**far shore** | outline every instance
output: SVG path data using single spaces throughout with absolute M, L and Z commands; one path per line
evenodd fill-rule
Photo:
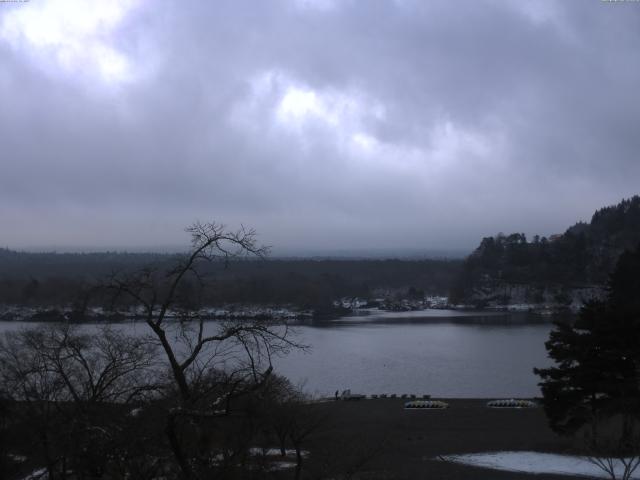
M 515 323 L 548 323 L 573 316 L 573 312 L 560 310 L 544 310 L 517 308 L 472 308 L 468 306 L 454 306 L 401 310 L 390 310 L 373 307 L 366 307 L 350 309 L 339 309 L 320 313 L 309 310 L 302 310 L 286 306 L 233 306 L 220 308 L 206 307 L 201 312 L 199 317 L 206 321 L 219 321 L 224 320 L 285 322 L 295 324 L 319 324 L 336 322 L 345 323 L 374 322 L 412 322 L 417 321 L 471 323 Z M 49 306 L 34 307 L 19 305 L 0 305 L 0 322 L 21 322 L 44 323 L 66 322 L 75 323 L 114 323 L 144 321 L 145 316 L 136 312 L 108 312 L 99 308 L 80 314 L 69 307 Z M 179 319 L 178 313 L 167 312 L 166 320 Z

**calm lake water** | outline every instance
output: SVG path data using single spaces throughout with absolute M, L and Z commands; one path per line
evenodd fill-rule
M 544 346 L 552 326 L 548 323 L 530 323 L 535 317 L 524 315 L 507 315 L 438 310 L 394 313 L 388 312 L 372 313 L 366 312 L 323 323 L 296 327 L 297 342 L 311 346 L 308 352 L 295 351 L 286 357 L 274 360 L 275 370 L 297 383 L 303 382 L 306 391 L 320 395 L 332 395 L 336 390 L 351 389 L 352 393 L 375 394 L 429 394 L 435 397 L 532 397 L 540 394 L 533 368 L 550 365 Z M 0 322 L 0 332 L 34 324 Z M 144 324 L 120 324 L 123 329 L 146 333 Z

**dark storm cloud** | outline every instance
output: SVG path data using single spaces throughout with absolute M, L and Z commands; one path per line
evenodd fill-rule
M 255 226 L 265 242 L 281 248 L 426 247 L 471 247 L 484 235 L 505 231 L 550 234 L 590 215 L 595 208 L 638 192 L 640 99 L 636 92 L 640 77 L 640 4 L 632 2 L 400 1 L 160 2 L 113 2 L 113 8 L 82 9 L 79 1 L 0 5 L 0 140 L 1 144 L 0 217 L 4 225 L 2 242 L 14 246 L 72 245 L 103 246 L 183 244 L 182 227 L 198 218 Z

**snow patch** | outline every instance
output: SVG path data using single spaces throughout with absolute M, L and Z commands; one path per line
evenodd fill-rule
M 610 478 L 603 470 L 589 461 L 586 457 L 524 451 L 514 452 L 504 451 L 499 452 L 451 455 L 439 457 L 443 460 L 471 466 L 524 473 L 539 474 L 554 474 L 603 478 Z M 616 465 L 617 478 L 621 478 L 623 467 L 619 461 Z M 636 470 L 630 479 L 640 479 L 640 470 Z
M 249 453 L 254 456 L 258 455 L 263 456 L 281 456 L 281 450 L 278 448 L 267 448 L 253 447 L 249 449 Z M 285 456 L 296 456 L 296 450 L 294 449 L 285 449 Z M 301 456 L 304 458 L 309 456 L 309 452 L 305 450 L 301 450 Z
M 47 480 L 48 478 L 47 472 L 46 468 L 42 468 L 33 471 L 28 475 L 21 480 Z

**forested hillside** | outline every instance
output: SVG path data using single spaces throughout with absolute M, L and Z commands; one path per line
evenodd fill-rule
M 452 301 L 462 303 L 469 302 L 479 304 L 490 302 L 509 303 L 513 301 L 571 303 L 571 292 L 596 290 L 607 282 L 608 276 L 622 252 L 636 247 L 640 242 L 640 196 L 635 196 L 619 203 L 596 211 L 589 223 L 578 223 L 567 229 L 564 234 L 548 238 L 536 236 L 529 241 L 522 232 L 483 238 L 478 248 L 467 258 L 451 292 Z
M 416 296 L 450 294 L 452 303 L 481 306 L 515 303 L 551 303 L 562 305 L 577 304 L 601 290 L 618 258 L 625 249 L 631 249 L 640 243 L 640 196 L 635 196 L 616 205 L 597 210 L 589 223 L 577 223 L 561 235 L 528 239 L 521 233 L 484 238 L 477 249 L 465 260 L 352 260 L 278 259 L 233 261 L 228 264 L 221 262 L 205 265 L 203 272 L 209 279 L 203 302 L 212 306 L 231 304 L 291 305 L 318 310 L 329 307 L 337 298 L 356 296 L 370 298 L 384 293 L 407 298 Z M 0 304 L 35 306 L 67 306 L 79 301 L 87 291 L 113 273 L 139 269 L 147 265 L 168 265 L 180 258 L 178 254 L 102 253 L 80 254 L 30 253 L 0 249 Z
M 203 301 L 212 306 L 233 303 L 271 305 L 291 304 L 304 308 L 321 309 L 331 305 L 334 300 L 347 296 L 369 297 L 388 290 L 399 295 L 423 293 L 435 295 L 447 293 L 462 264 L 462 260 L 353 260 L 267 259 L 211 263 L 202 266 L 202 272 L 208 279 Z M 88 289 L 98 284 L 114 272 L 137 270 L 147 265 L 168 265 L 179 259 L 177 255 L 110 253 L 70 254 L 18 252 L 0 249 L 0 304 L 35 306 L 63 306 L 77 302 Z

